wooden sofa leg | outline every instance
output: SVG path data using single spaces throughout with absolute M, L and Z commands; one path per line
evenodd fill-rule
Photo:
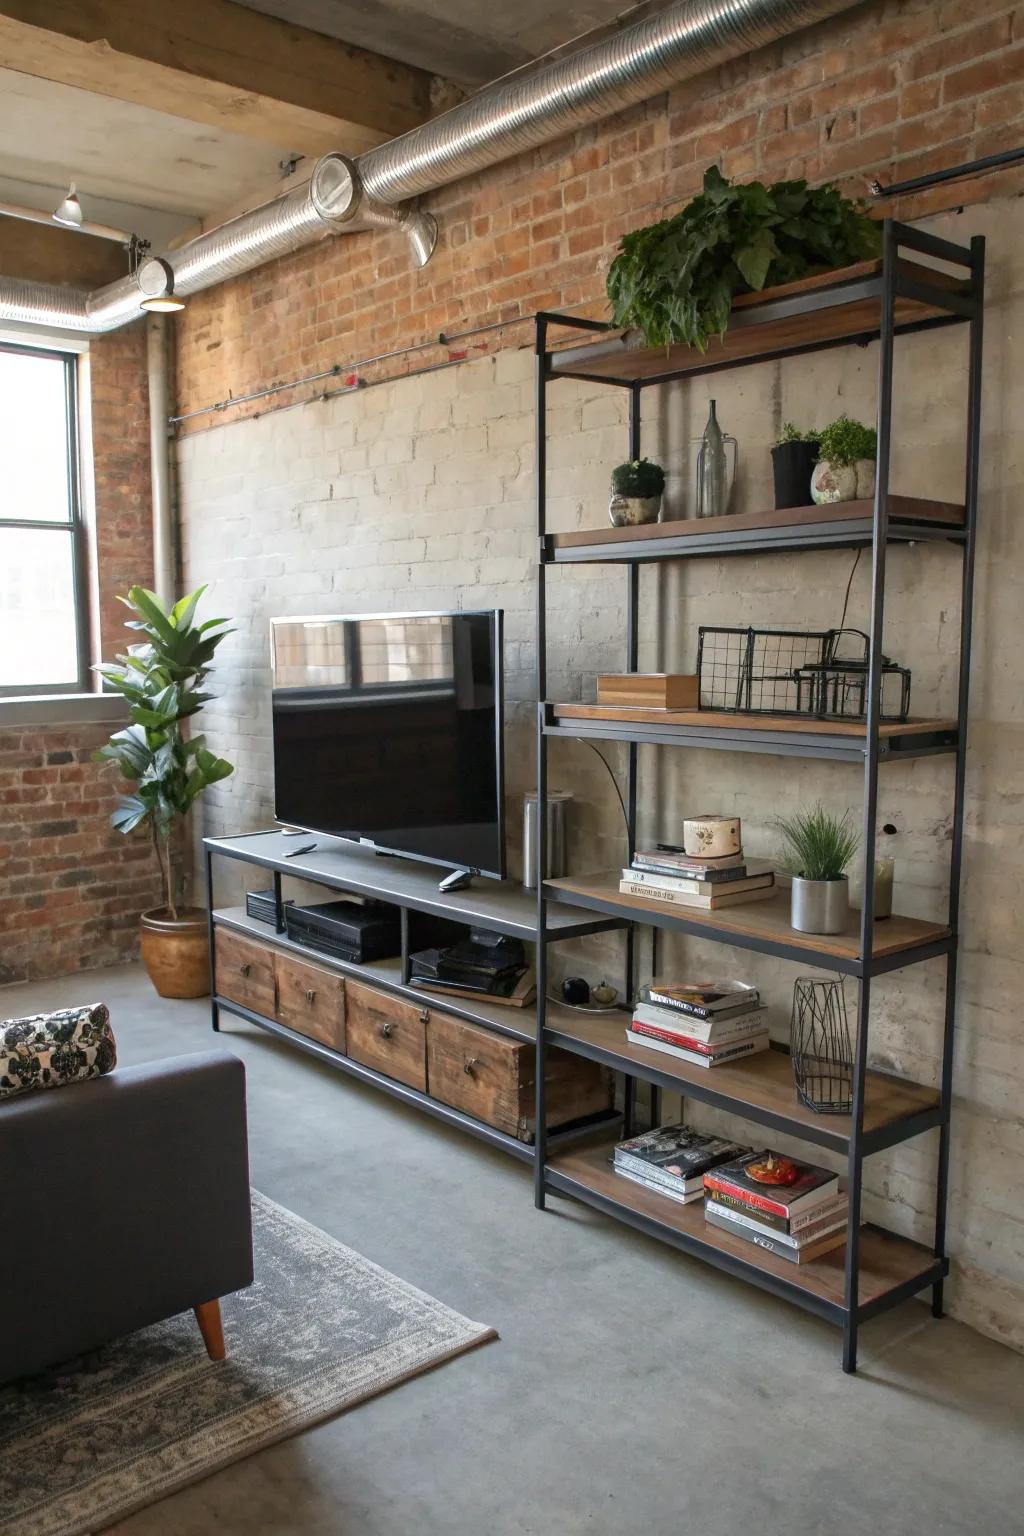
M 195 1305 L 194 1312 L 210 1359 L 216 1361 L 224 1360 L 226 1353 L 219 1299 Z

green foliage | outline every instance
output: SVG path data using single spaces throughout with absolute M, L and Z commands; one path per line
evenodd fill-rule
M 706 351 L 709 337 L 726 333 L 733 295 L 787 282 L 879 255 L 881 247 L 880 227 L 830 184 L 811 189 L 805 180 L 732 185 L 714 165 L 705 172 L 703 192 L 674 217 L 625 235 L 608 273 L 607 292 L 616 325 L 638 327 L 650 347 L 682 342 Z
M 628 497 L 645 498 L 654 497 L 663 493 L 665 482 L 665 474 L 663 468 L 655 462 L 643 458 L 619 465 L 612 471 L 611 482 L 612 491 L 616 494 Z
M 203 735 L 186 736 L 182 726 L 212 696 L 201 689 L 217 647 L 230 631 L 224 628 L 229 620 L 218 618 L 197 624 L 194 617 L 205 586 L 178 601 L 168 612 L 153 592 L 134 585 L 122 600 L 136 616 L 125 624 L 142 637 L 113 662 L 95 669 L 129 704 L 130 724 L 113 735 L 109 743 L 94 754 L 96 760 L 116 764 L 123 778 L 135 784 L 134 791 L 123 796 L 111 817 L 112 826 L 125 834 L 148 821 L 164 880 L 168 909 L 177 916 L 170 860 L 165 846 L 177 819 L 185 816 L 202 790 L 233 773 L 232 765 L 208 750 Z
M 800 429 L 792 421 L 788 421 L 783 424 L 776 446 L 780 446 L 792 442 L 818 443 L 820 439 L 820 433 L 814 429 Z
M 838 818 L 825 811 L 818 803 L 810 810 L 789 818 L 778 818 L 776 825 L 786 839 L 787 849 L 784 867 L 791 873 L 809 880 L 836 880 L 842 877 L 859 844 L 859 835 L 851 824 L 849 812 Z
M 818 433 L 819 457 L 838 467 L 850 465 L 861 459 L 876 459 L 877 435 L 876 429 L 851 420 L 843 414 Z

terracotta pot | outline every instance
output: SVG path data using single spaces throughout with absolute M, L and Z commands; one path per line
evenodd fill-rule
M 209 952 L 207 914 L 203 908 L 179 908 L 179 918 L 173 919 L 165 907 L 143 913 L 140 920 L 142 959 L 150 979 L 160 996 L 172 998 L 196 998 L 209 995 Z

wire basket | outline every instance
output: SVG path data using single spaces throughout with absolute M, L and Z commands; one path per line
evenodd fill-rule
M 817 1114 L 849 1114 L 852 1106 L 853 1062 L 853 1041 L 850 1030 L 843 978 L 824 979 L 803 976 L 794 983 L 790 1048 L 797 1094 L 801 1102 Z
M 703 710 L 861 720 L 866 717 L 868 670 L 868 637 L 860 631 L 847 629 L 818 631 L 703 626 L 699 627 L 697 668 L 700 705 Z M 903 722 L 909 714 L 911 672 L 882 656 L 882 720 Z

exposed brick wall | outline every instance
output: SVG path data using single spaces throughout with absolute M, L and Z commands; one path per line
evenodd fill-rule
M 116 963 L 136 954 L 139 911 L 159 904 L 159 883 L 154 874 L 154 858 L 148 839 L 141 834 L 125 838 L 110 827 L 109 818 L 120 789 L 107 768 L 92 761 L 92 752 L 106 741 L 108 730 L 102 726 L 44 729 L 0 730 L 0 868 L 2 872 L 2 938 L 0 942 L 0 983 L 51 976 Z
M 677 87 L 647 104 L 426 198 L 442 225 L 438 250 L 426 270 L 412 270 L 403 243 L 393 235 L 363 235 L 333 239 L 193 298 L 179 322 L 178 396 L 181 411 L 467 327 L 512 319 L 544 309 L 580 308 L 603 314 L 604 275 L 622 233 L 674 211 L 698 189 L 706 164 L 716 160 L 734 177 L 831 179 L 860 196 L 869 177 L 899 180 L 1019 144 L 1024 123 L 1024 9 L 996 0 L 870 0 L 851 12 Z M 1017 170 L 937 189 L 883 210 L 912 218 L 1024 187 L 1024 172 Z M 370 367 L 366 377 L 392 376 L 424 358 Z M 263 402 L 233 408 L 227 418 L 266 410 Z M 303 398 L 323 388 L 322 383 L 278 399 Z M 479 350 L 497 345 L 494 337 L 470 344 Z
M 0 982 L 55 975 L 108 964 L 135 956 L 139 912 L 161 902 L 154 857 L 144 833 L 125 837 L 109 828 L 109 816 L 120 788 L 111 770 L 91 762 L 91 753 L 107 739 L 106 727 L 0 728 Z M 109 657 L 130 638 L 123 627 L 126 612 L 115 597 L 133 582 L 152 583 L 152 551 L 144 327 L 140 324 L 95 339 L 89 350 L 95 481 L 95 553 L 102 653 Z

